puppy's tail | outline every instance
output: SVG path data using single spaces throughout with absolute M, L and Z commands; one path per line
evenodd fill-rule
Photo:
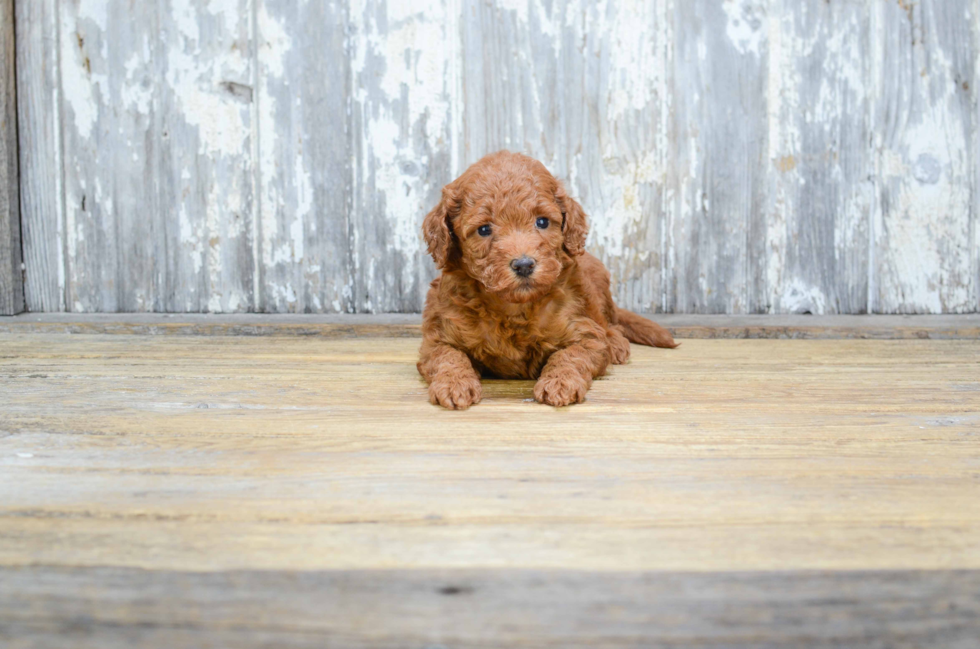
M 616 308 L 616 324 L 621 326 L 627 339 L 634 343 L 648 346 L 673 349 L 679 346 L 674 340 L 670 332 L 654 322 L 621 308 Z

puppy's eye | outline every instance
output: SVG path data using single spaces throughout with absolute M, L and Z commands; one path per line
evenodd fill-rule
M 539 229 L 547 229 L 550 225 L 550 220 L 546 217 L 539 217 L 536 221 L 536 227 Z
M 492 231 L 491 225 L 486 224 L 479 227 L 477 231 L 481 237 L 487 237 L 491 235 Z

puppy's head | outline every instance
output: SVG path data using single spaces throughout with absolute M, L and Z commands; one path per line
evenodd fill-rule
M 568 196 L 561 185 L 541 163 L 523 155 L 501 152 L 487 157 L 472 166 L 458 179 L 444 188 L 441 203 L 424 219 L 423 232 L 429 251 L 438 266 L 444 270 L 463 270 L 492 293 L 509 302 L 524 303 L 538 299 L 548 293 L 570 258 L 583 253 L 588 230 L 587 219 L 580 205 Z

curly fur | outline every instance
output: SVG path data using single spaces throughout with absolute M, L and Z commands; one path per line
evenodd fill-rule
M 584 401 L 593 379 L 603 375 L 610 363 L 623 364 L 629 360 L 629 342 L 660 347 L 677 347 L 669 332 L 654 323 L 615 306 L 610 294 L 610 275 L 599 260 L 584 251 L 589 226 L 584 211 L 542 164 L 524 155 L 501 152 L 483 158 L 442 191 L 442 201 L 424 218 L 423 233 L 429 251 L 442 273 L 432 284 L 426 303 L 418 370 L 429 384 L 430 402 L 452 409 L 465 409 L 481 400 L 480 376 L 537 380 L 533 395 L 540 402 L 560 407 Z M 534 273 L 525 278 L 514 272 L 511 262 L 526 255 L 535 261 Z M 491 226 L 490 237 L 479 234 L 483 225 Z M 537 227 L 540 217 L 548 220 L 548 228 Z

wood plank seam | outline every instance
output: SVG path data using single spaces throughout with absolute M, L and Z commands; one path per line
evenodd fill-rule
M 421 316 L 402 314 L 376 315 L 258 315 L 58 314 L 25 314 L 0 321 L 0 333 L 63 333 L 96 334 L 300 336 L 349 337 L 420 336 Z M 966 315 L 952 316 L 694 316 L 659 314 L 653 317 L 680 339 L 809 339 L 946 340 L 980 340 L 980 316 Z

